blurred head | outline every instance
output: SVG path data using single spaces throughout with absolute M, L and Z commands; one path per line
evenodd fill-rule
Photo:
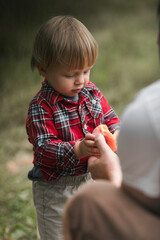
M 69 208 L 70 200 L 68 200 L 65 206 L 65 210 L 63 216 L 63 223 L 64 237 L 65 240 L 72 240 L 72 238 L 70 230 L 70 226 L 69 213 L 68 214 Z
M 51 65 L 55 67 L 62 66 L 69 70 L 79 69 L 83 69 L 87 66 L 92 66 L 96 59 L 98 51 L 98 47 L 96 41 L 88 30 L 81 22 L 74 18 L 70 16 L 58 16 L 54 17 L 48 21 L 41 27 L 36 36 L 33 48 L 32 56 L 31 61 L 31 68 L 34 69 L 35 67 L 42 68 L 45 70 Z

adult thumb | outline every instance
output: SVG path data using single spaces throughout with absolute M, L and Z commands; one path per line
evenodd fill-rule
M 112 151 L 106 142 L 104 136 L 100 133 L 98 133 L 95 137 L 95 141 L 96 145 L 100 152 L 100 154 L 106 153 L 106 149 L 108 151 Z

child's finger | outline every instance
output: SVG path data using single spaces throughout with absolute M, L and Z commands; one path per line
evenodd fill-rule
M 97 149 L 97 147 L 94 141 L 90 140 L 86 140 L 85 143 L 87 147 L 93 147 L 91 148 L 96 147 Z
M 85 136 L 85 140 L 90 140 L 94 141 L 95 139 L 95 135 L 91 134 L 86 134 Z

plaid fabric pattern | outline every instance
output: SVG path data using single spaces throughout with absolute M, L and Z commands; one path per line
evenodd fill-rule
M 79 101 L 75 102 L 58 94 L 50 85 L 49 87 L 47 80 L 42 83 L 42 87 L 32 100 L 29 106 L 27 119 L 26 120 L 26 128 L 29 141 L 33 144 L 34 158 L 33 163 L 41 168 L 42 171 L 46 180 L 50 181 L 62 176 L 83 174 L 87 172 L 87 157 L 80 159 L 75 159 L 74 148 L 75 142 L 83 138 L 86 133 L 92 133 L 95 127 L 101 124 L 106 124 L 111 132 L 113 132 L 119 128 L 119 120 L 116 114 L 110 106 L 97 87 L 93 83 L 89 82 L 86 88 L 83 89 L 79 95 Z

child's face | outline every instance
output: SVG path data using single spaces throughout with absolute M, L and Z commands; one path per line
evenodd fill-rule
M 65 68 L 60 66 L 55 68 L 51 66 L 44 72 L 45 71 L 42 72 L 39 68 L 40 73 L 47 79 L 49 83 L 56 91 L 65 96 L 72 97 L 73 97 L 79 93 L 88 83 L 89 81 L 91 65 L 89 68 L 88 66 L 82 69 L 78 69 L 71 71 L 69 71 Z

